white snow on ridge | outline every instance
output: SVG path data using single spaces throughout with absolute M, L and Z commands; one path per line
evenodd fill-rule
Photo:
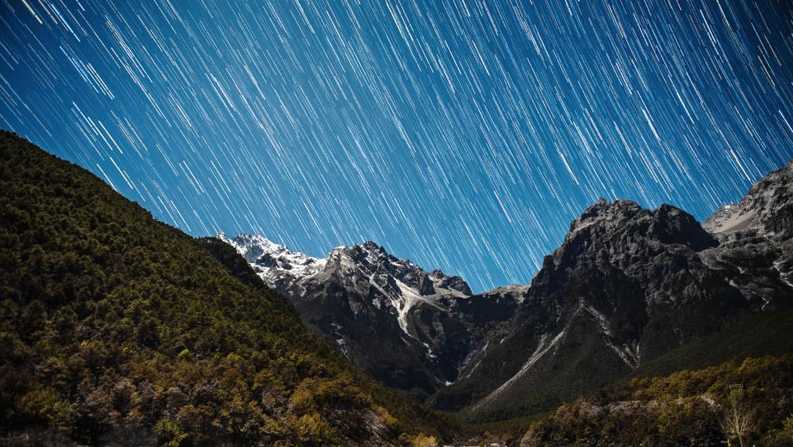
M 435 297 L 435 295 L 428 297 L 420 295 L 418 291 L 410 287 L 397 279 L 395 280 L 400 290 L 401 298 L 397 297 L 392 297 L 392 303 L 398 312 L 398 321 L 401 328 L 407 335 L 414 337 L 409 331 L 407 325 L 407 317 L 410 309 L 420 302 L 424 302 L 437 308 L 443 310 L 442 308 L 435 303 L 432 297 Z
M 406 335 L 415 339 L 408 326 L 408 315 L 412 308 L 421 303 L 433 306 L 441 310 L 447 310 L 438 303 L 441 297 L 469 298 L 468 294 L 457 290 L 439 286 L 444 277 L 429 276 L 435 287 L 435 294 L 423 295 L 415 288 L 408 285 L 395 276 L 389 275 L 395 280 L 398 290 L 391 290 L 378 283 L 376 277 L 377 273 L 385 271 L 383 263 L 399 268 L 419 268 L 409 261 L 397 260 L 389 256 L 378 247 L 366 243 L 357 246 L 366 251 L 366 264 L 360 264 L 351 257 L 349 247 L 342 246 L 334 248 L 326 258 L 316 258 L 294 251 L 275 243 L 260 235 L 240 235 L 230 239 L 221 233 L 216 236 L 233 247 L 249 262 L 256 272 L 270 287 L 289 286 L 331 268 L 337 268 L 344 275 L 361 275 L 368 278 L 368 284 L 383 296 L 385 301 L 375 297 L 372 305 L 378 308 L 383 304 L 391 305 L 395 310 L 399 326 Z
M 322 271 L 326 265 L 327 259 L 314 258 L 303 253 L 289 250 L 285 247 L 275 243 L 260 235 L 240 235 L 234 238 L 227 238 L 222 232 L 216 236 L 237 250 L 252 266 L 257 273 L 269 286 L 274 287 L 277 280 L 287 275 L 296 278 L 312 276 Z M 262 260 L 265 256 L 270 258 L 266 261 Z

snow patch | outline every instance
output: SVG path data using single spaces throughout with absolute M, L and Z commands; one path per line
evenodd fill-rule
M 476 364 L 470 369 L 467 372 L 463 378 L 469 378 L 478 367 L 481 363 L 482 359 L 484 358 L 484 354 L 489 346 L 489 340 L 486 340 L 485 345 L 481 349 L 473 351 L 464 359 L 459 369 L 460 371 L 464 370 L 469 363 L 476 357 L 480 357 Z
M 392 305 L 397 309 L 398 315 L 398 322 L 402 330 L 408 335 L 415 338 L 408 330 L 408 325 L 407 318 L 410 311 L 416 304 L 423 302 L 443 310 L 443 309 L 433 302 L 432 300 L 420 295 L 418 291 L 410 287 L 399 280 L 395 279 L 396 283 L 399 288 L 401 297 L 392 297 Z
M 426 348 L 427 352 L 427 356 L 432 359 L 436 359 L 437 357 L 437 355 L 435 355 L 430 346 L 430 345 L 425 342 L 422 342 L 423 346 Z

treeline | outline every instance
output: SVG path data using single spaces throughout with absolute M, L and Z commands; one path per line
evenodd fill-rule
M 534 423 L 522 441 L 522 446 L 557 445 L 605 446 L 620 445 L 664 446 L 671 445 L 712 446 L 726 445 L 739 446 L 759 445 L 768 446 L 793 446 L 793 354 L 779 356 L 770 356 L 725 362 L 717 366 L 698 370 L 685 370 L 663 377 L 636 378 L 624 384 L 604 389 L 594 396 L 561 406 L 545 417 Z

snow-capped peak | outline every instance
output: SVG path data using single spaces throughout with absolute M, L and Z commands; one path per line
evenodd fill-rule
M 326 258 L 316 258 L 289 249 L 260 235 L 242 234 L 230 239 L 221 233 L 217 237 L 232 246 L 246 259 L 261 278 L 272 288 L 293 297 L 308 297 L 315 276 L 321 273 L 328 277 L 334 277 L 344 288 L 363 296 L 370 296 L 370 288 L 374 290 L 372 305 L 378 308 L 393 307 L 402 331 L 409 336 L 414 337 L 408 327 L 407 317 L 412 308 L 421 303 L 442 308 L 438 301 L 444 298 L 468 298 L 472 293 L 462 277 L 448 276 L 439 270 L 428 273 L 410 261 L 398 258 L 390 254 L 381 246 L 371 241 L 349 246 L 335 247 Z
M 253 262 L 263 254 L 276 254 L 289 251 L 286 248 L 273 242 L 261 235 L 255 234 L 241 234 L 233 238 L 229 238 L 222 232 L 216 236 L 221 240 L 232 246 L 249 262 Z
M 324 270 L 326 259 L 315 258 L 298 251 L 292 251 L 281 245 L 273 242 L 261 235 L 255 234 L 241 234 L 233 238 L 228 238 L 221 232 L 217 237 L 230 245 L 248 261 L 260 277 L 271 287 L 279 289 L 284 281 L 288 282 L 305 277 L 314 275 Z

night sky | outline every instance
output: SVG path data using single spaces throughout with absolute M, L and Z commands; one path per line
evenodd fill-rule
M 722 203 L 738 200 L 753 181 L 793 157 L 793 8 L 784 1 L 743 2 L 736 0 L 668 1 L 388 1 L 124 1 L 0 0 L 0 126 L 17 132 L 51 152 L 87 168 L 160 219 L 195 235 L 253 232 L 318 257 L 334 246 L 372 240 L 419 265 L 465 276 L 475 291 L 509 283 L 528 283 L 546 255 L 559 245 L 572 219 L 599 197 L 634 199 L 648 208 L 671 202 L 703 220 Z

